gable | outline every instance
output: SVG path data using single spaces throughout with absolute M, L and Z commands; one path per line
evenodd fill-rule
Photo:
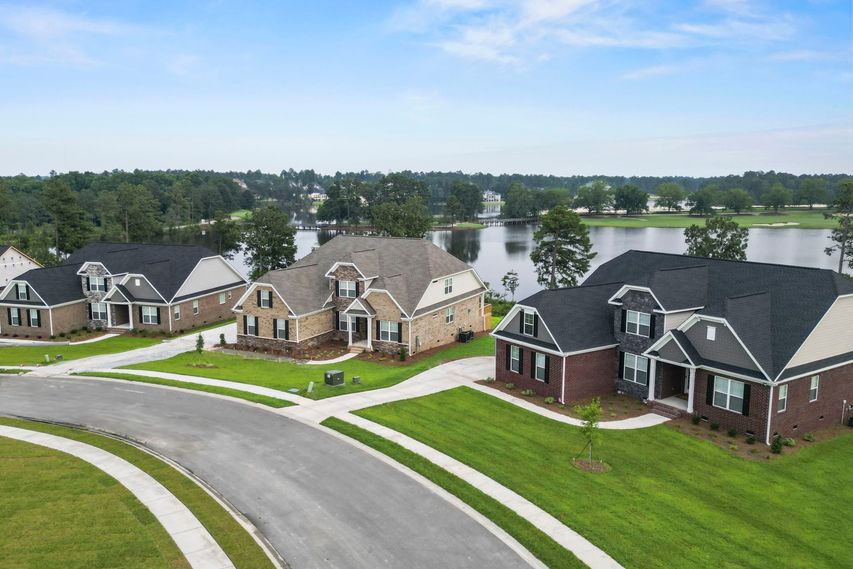
M 671 335 L 657 350 L 659 357 L 664 360 L 675 363 L 687 365 L 692 365 L 688 356 L 674 338 Z
M 175 298 L 189 296 L 234 284 L 245 282 L 242 276 L 222 257 L 212 257 L 200 260 L 186 280 L 175 294 Z
M 416 310 L 426 307 L 435 305 L 467 293 L 474 294 L 482 289 L 481 285 L 473 270 L 469 270 L 461 273 L 446 277 L 442 277 L 432 280 L 416 306 Z M 445 278 L 452 278 L 452 291 L 445 293 Z
M 24 304 L 46 304 L 42 298 L 31 285 L 27 282 L 28 289 L 28 300 L 18 300 L 17 295 L 17 282 L 25 282 L 27 281 L 12 281 L 7 286 L 3 292 L 2 300 L 7 303 L 13 304 L 17 303 Z
M 717 362 L 740 368 L 756 371 L 760 371 L 758 367 L 733 333 L 724 323 L 699 319 L 683 332 L 690 343 L 702 359 L 712 362 Z M 707 329 L 710 325 L 715 328 L 715 340 L 709 340 L 707 336 Z
M 158 302 L 166 302 L 148 281 L 145 277 L 138 275 L 129 275 L 123 280 L 122 285 L 128 292 L 134 300 L 146 300 Z
M 671 330 L 676 329 L 689 319 L 695 312 L 690 310 L 673 313 L 669 313 L 664 315 L 664 332 Z
M 526 338 L 538 341 L 540 343 L 545 343 L 557 351 L 559 348 L 555 340 L 549 331 L 541 315 L 536 310 L 532 310 L 538 316 L 538 324 L 535 328 L 535 332 L 533 336 L 524 335 L 522 331 L 522 326 L 524 309 L 520 307 L 513 314 L 509 314 L 507 319 L 501 323 L 498 331 L 518 338 L 522 340 Z
M 785 368 L 793 367 L 848 353 L 853 351 L 853 308 L 853 296 L 839 297 L 820 321 L 788 363 Z

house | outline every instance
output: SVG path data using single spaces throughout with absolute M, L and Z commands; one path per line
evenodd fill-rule
M 54 267 L 32 269 L 11 280 L 0 294 L 0 310 L 5 309 L 6 314 L 0 323 L 0 333 L 25 337 L 48 337 L 82 328 L 122 331 L 133 329 L 176 332 L 229 318 L 233 301 L 245 291 L 246 281 L 225 259 L 204 247 L 180 245 L 117 243 L 91 243 L 73 253 L 64 264 Z
M 309 199 L 314 202 L 322 202 L 328 200 L 328 197 L 326 193 L 318 191 L 309 193 Z
M 498 193 L 491 190 L 485 190 L 482 195 L 482 202 L 501 202 L 501 195 Z
M 338 235 L 288 268 L 269 272 L 251 284 L 234 309 L 238 316 L 238 343 L 241 347 L 288 351 L 334 340 L 346 342 L 355 351 L 373 350 L 398 354 L 402 347 L 412 354 L 455 341 L 460 330 L 479 332 L 486 330 L 490 321 L 490 307 L 484 303 L 486 287 L 473 268 L 426 240 Z
M 31 269 L 40 268 L 40 264 L 13 246 L 9 245 L 0 245 L 0 286 L 5 286 L 13 279 L 19 275 Z
M 853 408 L 853 281 L 829 270 L 759 263 L 729 261 L 631 250 L 598 267 L 579 287 L 542 291 L 518 303 L 495 330 L 497 357 L 496 378 L 554 398 L 565 403 L 619 391 L 648 401 L 652 408 L 668 415 L 696 415 L 743 433 L 750 433 L 769 444 L 775 434 L 787 436 L 824 428 L 846 421 Z

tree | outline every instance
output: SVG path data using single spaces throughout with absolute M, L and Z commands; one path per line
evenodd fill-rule
M 833 214 L 824 214 L 827 219 L 833 219 L 838 222 L 838 226 L 832 230 L 830 238 L 835 244 L 825 249 L 826 255 L 831 255 L 837 251 L 839 255 L 838 273 L 842 275 L 846 259 L 849 268 L 853 269 L 853 178 L 839 182 L 836 192 L 836 196 L 832 204 L 835 210 Z
M 368 189 L 367 200 L 371 208 L 384 203 L 394 203 L 400 205 L 417 196 L 424 204 L 428 203 L 431 197 L 431 191 L 425 183 L 402 174 L 395 173 L 384 176 Z
M 658 185 L 655 190 L 656 198 L 655 203 L 657 207 L 662 207 L 667 208 L 667 211 L 682 210 L 681 202 L 687 197 L 687 193 L 682 186 L 674 182 L 665 182 Z
M 202 354 L 204 346 L 204 340 L 202 334 L 198 334 L 196 341 L 195 349 L 197 354 L 200 355 Z
M 739 214 L 744 210 L 748 209 L 752 206 L 753 202 L 752 196 L 747 192 L 740 188 L 731 188 L 723 194 L 722 202 L 725 208 Z
M 243 235 L 244 247 L 248 264 L 251 269 L 250 277 L 253 281 L 268 271 L 286 267 L 295 262 L 296 248 L 294 240 L 296 231 L 290 224 L 288 216 L 280 210 L 272 207 L 268 207 L 255 211 L 248 219 L 247 227 Z
M 232 259 L 235 252 L 239 250 L 242 233 L 240 227 L 226 215 L 221 212 L 217 212 L 209 227 L 209 237 L 208 241 L 213 249 L 220 255 L 228 259 Z
M 514 270 L 509 270 L 501 279 L 501 283 L 505 290 L 511 294 L 512 301 L 514 301 L 514 295 L 519 285 L 519 280 L 517 272 Z
M 537 213 L 550 210 L 558 205 L 570 206 L 572 199 L 571 191 L 567 188 L 557 187 L 550 187 L 534 193 L 534 200 Z
M 479 187 L 471 183 L 455 180 L 451 186 L 449 199 L 454 197 L 460 203 L 462 219 L 473 220 L 483 210 L 482 193 Z
M 69 253 L 87 243 L 91 235 L 91 226 L 85 219 L 85 215 L 68 183 L 54 176 L 45 183 L 42 198 L 43 203 L 53 225 L 55 254 L 62 256 Z
M 613 205 L 613 193 L 607 183 L 601 180 L 597 180 L 579 188 L 574 203 L 575 207 L 579 207 L 587 209 L 589 214 L 600 214 L 605 209 Z
M 795 194 L 795 201 L 799 204 L 807 204 L 811 210 L 815 203 L 827 203 L 829 196 L 825 180 L 821 178 L 808 178 L 800 181 L 799 186 Z
M 774 212 L 778 212 L 780 208 L 783 208 L 792 202 L 792 192 L 780 183 L 775 183 L 761 195 L 762 204 L 766 207 L 773 208 Z
M 711 186 L 706 186 L 689 195 L 687 199 L 687 204 L 690 208 L 689 212 L 691 215 L 695 214 L 704 216 L 714 214 L 713 206 L 718 202 L 718 196 L 715 187 Z
M 582 424 L 580 428 L 582 436 L 586 442 L 586 447 L 588 450 L 588 459 L 590 468 L 592 467 L 593 461 L 592 457 L 593 453 L 593 445 L 598 440 L 600 432 L 599 422 L 602 414 L 602 409 L 598 398 L 594 398 L 591 402 L 586 405 L 576 407 L 576 412 L 582 420 Z
M 452 225 L 457 220 L 464 218 L 464 208 L 461 202 L 455 195 L 448 196 L 445 206 L 445 215 Z
M 649 195 L 638 187 L 634 185 L 628 184 L 617 188 L 614 193 L 614 206 L 616 210 L 625 210 L 627 215 L 642 213 L 648 209 L 648 203 Z
M 339 226 L 346 222 L 357 225 L 364 212 L 363 202 L 364 196 L 367 192 L 367 187 L 362 181 L 353 179 L 345 179 L 331 183 L 327 192 L 328 199 L 319 206 L 317 213 L 317 219 L 325 221 L 335 221 Z
M 380 233 L 394 237 L 422 238 L 432 226 L 432 219 L 422 199 L 417 196 L 412 196 L 404 203 L 386 202 L 372 207 L 373 224 Z
M 507 218 L 524 218 L 536 215 L 537 209 L 532 191 L 521 183 L 513 183 L 508 189 L 506 194 L 505 203 L 502 209 L 502 217 Z
M 563 206 L 558 206 L 541 217 L 539 226 L 534 235 L 535 248 L 529 255 L 535 266 L 538 283 L 551 289 L 561 286 L 575 286 L 579 278 L 589 270 L 590 262 L 594 256 L 588 230 L 576 213 Z
M 693 225 L 685 229 L 684 234 L 688 248 L 686 254 L 696 256 L 742 261 L 746 260 L 746 252 L 749 234 L 748 229 L 741 227 L 730 217 L 713 216 L 705 220 L 704 227 Z

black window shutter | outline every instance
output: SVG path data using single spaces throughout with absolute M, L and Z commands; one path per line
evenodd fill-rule
M 713 403 L 714 388 L 715 376 L 707 376 L 706 401 L 706 405 L 712 405 Z
M 381 339 L 380 326 L 380 322 L 378 319 L 376 322 L 376 339 L 379 340 Z
M 289 340 L 289 320 L 285 320 L 285 325 L 284 332 L 285 330 L 285 335 L 284 339 L 287 340 Z
M 531 358 L 530 377 L 535 379 L 536 371 L 536 353 L 535 351 L 531 351 Z
M 534 314 L 533 329 L 533 335 L 538 338 L 539 318 L 538 314 Z
M 751 393 L 751 384 L 745 382 L 744 387 L 743 406 L 742 415 L 749 416 L 749 412 Z
M 87 303 L 88 311 L 88 316 L 90 320 L 92 319 L 93 315 L 93 308 L 91 303 Z
M 26 310 L 27 318 L 27 325 L 30 327 L 32 327 L 32 323 L 31 319 L 30 312 L 29 310 Z
M 272 308 L 273 306 L 273 296 L 272 291 L 269 291 L 269 307 Z
M 510 371 L 511 367 L 511 354 L 512 346 L 508 345 L 505 345 L 505 356 L 506 364 L 505 369 Z
M 360 294 L 360 283 L 361 282 L 357 281 L 355 283 L 355 290 L 356 296 L 357 298 Z
M 340 282 L 337 280 L 335 280 L 335 297 L 340 296 Z
M 248 318 L 245 314 L 243 317 L 243 331 L 244 335 L 248 334 Z
M 278 338 L 278 320 L 273 318 L 272 322 L 273 330 L 273 338 L 279 339 Z
M 261 290 L 259 289 L 258 288 L 256 292 L 257 300 L 257 306 L 261 307 Z
M 397 325 L 398 341 L 400 343 L 404 342 L 403 341 L 402 328 L 402 323 L 398 323 Z
M 141 325 L 142 321 L 142 307 L 141 304 L 138 308 L 138 312 L 139 322 Z
M 622 308 L 621 313 L 621 332 L 625 333 L 626 331 L 627 317 L 626 319 L 627 314 L 627 310 Z
M 655 327 L 656 317 L 653 313 L 650 316 L 650 327 L 649 338 L 655 338 Z
M 334 329 L 336 330 L 340 330 L 340 327 L 339 312 L 336 310 L 333 311 L 334 325 Z
M 90 277 L 87 276 L 86 279 L 86 291 L 91 290 L 91 286 Z
M 519 333 L 523 334 L 524 332 L 524 325 L 525 313 L 523 310 L 518 313 L 519 315 Z
M 619 359 L 619 363 L 618 378 L 623 379 L 625 375 L 624 370 L 625 372 L 625 353 L 620 351 Z
M 548 384 L 550 379 L 550 356 L 545 355 L 545 370 L 544 381 L 547 385 Z
M 9 325 L 12 325 L 12 310 L 11 308 L 7 308 L 7 313 L 8 321 Z
M 158 325 L 161 324 L 161 309 L 162 308 L 158 307 L 156 309 L 156 321 Z
M 519 367 L 518 372 L 519 374 L 523 374 L 523 369 L 524 353 L 523 349 L 519 347 L 519 353 L 518 351 L 519 357 Z

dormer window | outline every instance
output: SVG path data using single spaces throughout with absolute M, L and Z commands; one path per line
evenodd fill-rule
M 444 279 L 444 294 L 448 294 L 452 293 L 453 289 L 453 277 Z
M 535 335 L 535 322 L 536 316 L 534 312 L 529 312 L 525 311 L 523 314 L 523 321 L 522 332 L 524 335 L 533 336 Z
M 715 341 L 716 337 L 716 326 L 709 326 L 711 325 L 707 326 L 706 335 L 706 339 L 710 341 Z
M 17 283 L 16 290 L 18 300 L 29 300 L 28 287 L 26 283 Z
M 630 310 L 626 311 L 626 312 L 626 320 L 625 329 L 626 333 L 637 335 L 645 337 L 650 337 L 651 331 L 651 314 Z
M 106 292 L 106 279 L 103 277 L 89 277 L 89 291 L 94 292 L 98 291 L 102 292 Z
M 340 280 L 342 281 L 338 281 L 338 296 L 341 297 L 353 298 L 357 297 L 357 286 L 356 281 Z

